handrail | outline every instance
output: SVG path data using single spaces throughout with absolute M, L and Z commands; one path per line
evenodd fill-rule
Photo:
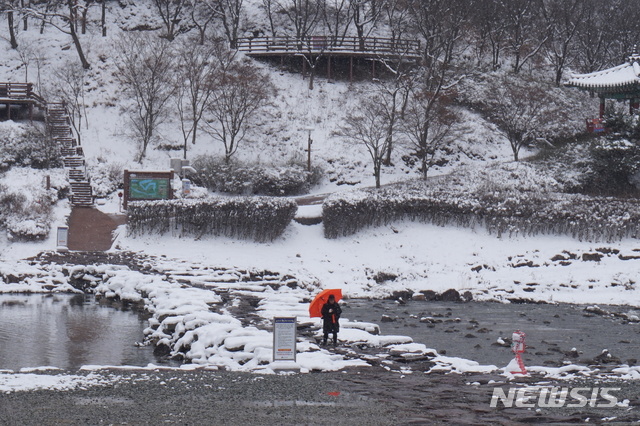
M 0 98 L 12 100 L 33 100 L 43 107 L 47 105 L 47 101 L 42 97 L 33 91 L 33 83 L 0 82 Z
M 249 54 L 270 53 L 332 53 L 367 53 L 372 54 L 415 57 L 420 56 L 420 40 L 398 39 L 372 37 L 362 38 L 350 36 L 346 37 L 324 36 L 311 36 L 300 38 L 285 36 L 278 37 L 266 37 L 240 38 L 237 43 L 238 50 Z

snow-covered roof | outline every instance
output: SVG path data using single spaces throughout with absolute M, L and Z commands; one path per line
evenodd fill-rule
M 612 68 L 591 73 L 583 74 L 572 74 L 566 85 L 576 87 L 596 92 L 607 91 L 625 89 L 638 90 L 636 86 L 640 85 L 640 55 L 634 54 L 629 57 L 627 62 Z

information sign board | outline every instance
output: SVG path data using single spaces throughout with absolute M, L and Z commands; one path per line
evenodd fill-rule
M 58 227 L 57 230 L 57 247 L 67 247 L 68 245 L 68 227 Z
M 129 197 L 131 200 L 140 199 L 146 200 L 159 199 L 168 199 L 169 180 L 164 178 L 135 178 L 131 177 L 129 184 Z
M 274 317 L 274 333 L 273 356 L 273 361 L 296 361 L 296 345 L 297 317 Z

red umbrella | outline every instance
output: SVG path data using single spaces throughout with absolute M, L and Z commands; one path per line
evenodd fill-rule
M 311 303 L 309 307 L 309 313 L 311 318 L 316 317 L 321 317 L 321 311 L 322 307 L 328 300 L 330 295 L 333 295 L 335 297 L 335 301 L 338 302 L 342 297 L 342 289 L 327 289 L 320 292 L 314 299 Z

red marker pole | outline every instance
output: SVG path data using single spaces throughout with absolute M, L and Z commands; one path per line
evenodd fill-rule
M 525 343 L 525 333 L 518 330 L 513 333 L 512 338 L 512 351 L 514 352 L 516 360 L 521 371 L 512 371 L 511 374 L 521 374 L 525 375 L 528 374 L 526 368 L 522 359 L 522 355 L 525 351 L 526 346 Z

